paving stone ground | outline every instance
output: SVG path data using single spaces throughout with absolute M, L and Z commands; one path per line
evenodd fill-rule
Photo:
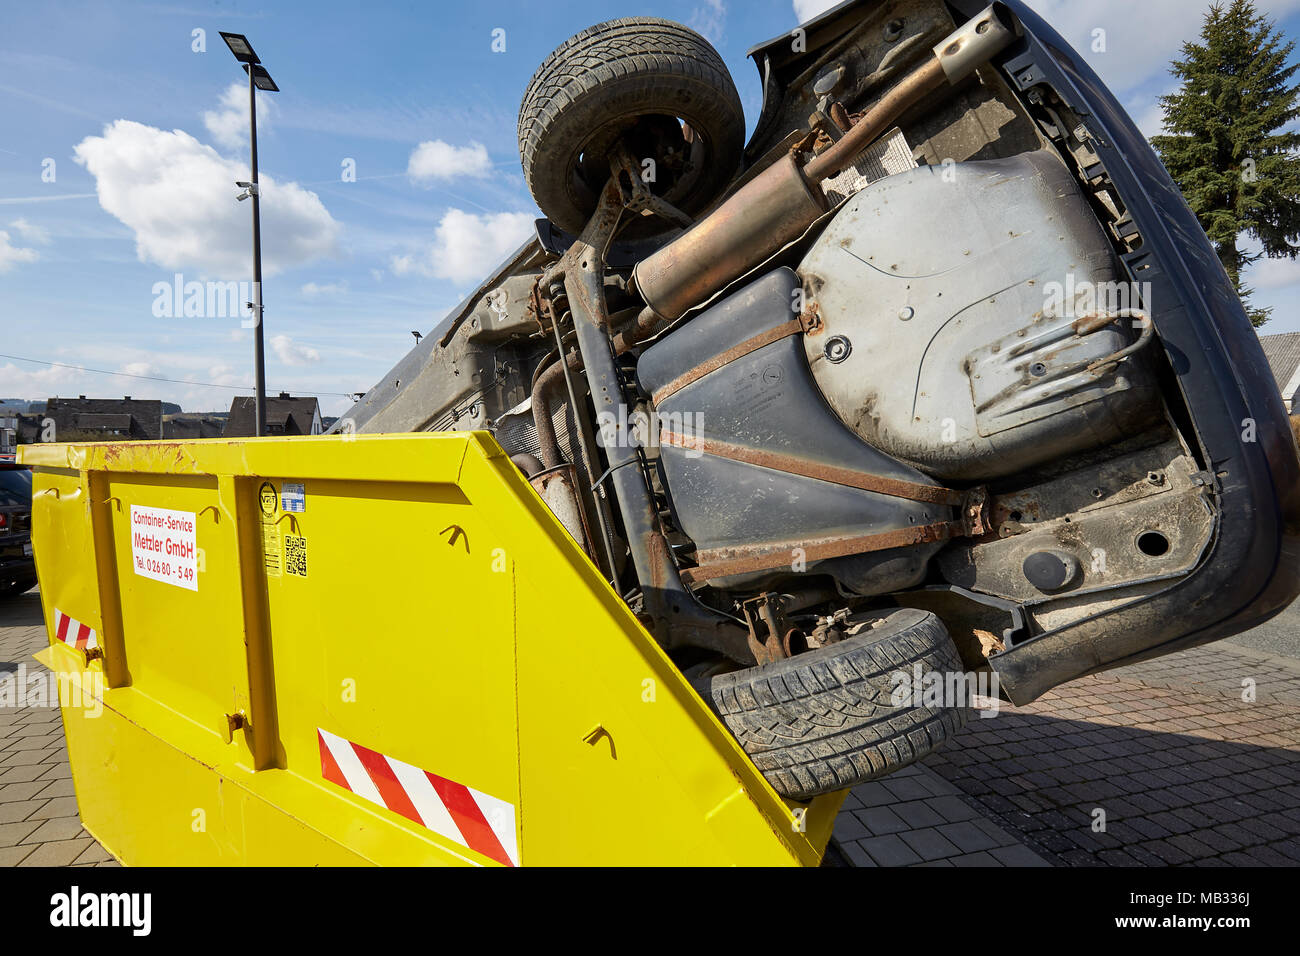
M 0 706 L 0 866 L 116 866 L 116 862 L 81 825 L 68 762 L 59 708 L 55 706 Z M 39 594 L 34 590 L 19 598 L 0 602 L 0 682 L 14 683 L 20 676 L 28 679 L 46 672 L 31 656 L 46 644 Z
M 857 788 L 837 819 L 836 836 L 845 855 L 860 865 L 1018 865 L 1036 862 L 1055 866 L 1300 865 L 1300 663 L 1228 643 L 1219 643 L 1068 683 L 1023 709 L 1004 705 L 995 717 L 975 719 L 944 748 L 926 758 L 910 778 L 897 775 Z M 962 845 L 956 835 L 974 840 L 973 824 L 999 846 Z M 963 806 L 973 815 L 961 821 Z
M 855 866 L 1051 866 L 1020 837 L 1006 829 L 964 797 L 962 792 L 928 767 L 918 763 L 880 780 L 857 786 L 847 798 L 836 821 L 834 835 L 844 856 Z
M 995 717 L 974 719 L 951 743 L 919 764 L 851 791 L 836 822 L 835 837 L 844 859 L 857 866 L 1031 866 L 1300 865 L 1300 662 L 1221 642 L 1066 684 L 1024 709 L 1004 705 Z M 0 866 L 117 865 L 80 824 L 57 706 L 0 707 Z M 12 681 L 24 665 L 28 677 L 42 670 L 31 657 L 46 643 L 37 591 L 0 604 L 0 682 Z

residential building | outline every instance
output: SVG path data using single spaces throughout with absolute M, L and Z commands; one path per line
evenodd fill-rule
M 1260 342 L 1289 414 L 1300 414 L 1300 406 L 1296 402 L 1300 387 L 1300 332 L 1260 335 Z
M 320 435 L 323 430 L 318 400 L 314 397 L 292 397 L 288 392 L 281 392 L 278 397 L 266 398 L 266 435 Z M 256 434 L 255 401 L 253 397 L 239 396 L 233 400 L 222 437 L 252 437 Z

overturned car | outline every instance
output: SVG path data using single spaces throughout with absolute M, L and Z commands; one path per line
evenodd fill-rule
M 800 800 L 891 772 L 936 748 L 968 719 L 970 699 L 898 692 L 913 675 L 984 676 L 992 692 L 1019 705 L 1077 676 L 1198 645 L 1251 627 L 1283 609 L 1300 590 L 1297 448 L 1256 336 L 1208 240 L 1146 141 L 1095 75 L 1041 19 L 1019 3 L 857 0 L 751 50 L 765 89 L 762 113 L 747 146 L 739 98 L 721 58 L 701 36 L 671 21 L 634 17 L 596 25 L 565 42 L 542 63 L 525 93 L 517 129 L 525 176 L 544 218 L 532 238 L 355 405 L 338 427 L 367 432 L 489 430 L 616 590 L 704 696 L 780 793 Z

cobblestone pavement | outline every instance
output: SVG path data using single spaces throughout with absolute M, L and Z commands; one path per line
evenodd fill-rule
M 924 765 L 914 765 L 880 780 L 854 787 L 836 820 L 834 835 L 847 861 L 855 866 L 1051 866 L 1019 836 L 1007 830 L 942 777 Z
M 836 834 L 846 857 L 865 865 L 915 865 L 922 862 L 959 865 L 1030 862 L 1030 855 L 1055 866 L 1300 865 L 1300 663 L 1222 642 L 1065 684 L 1024 709 L 1005 706 L 995 718 L 976 718 L 949 744 L 926 759 L 914 778 L 892 777 L 857 788 L 837 820 Z M 972 824 L 998 845 L 978 846 Z M 962 821 L 963 806 L 974 816 Z
M 976 718 L 947 746 L 917 765 L 853 790 L 836 822 L 835 837 L 845 860 L 857 866 L 1284 865 L 1300 865 L 1300 662 L 1222 642 L 1063 685 L 1024 709 L 1005 706 L 995 718 Z M 80 825 L 57 707 L 0 707 L 0 866 L 117 865 Z M 42 670 L 30 656 L 46 644 L 38 593 L 0 604 L 0 682 L 10 681 L 24 665 L 29 676 Z M 1094 829 L 1098 811 L 1103 811 L 1105 829 Z M 1253 689 L 1254 701 L 1242 700 L 1245 689 Z
M 118 865 L 81 825 L 69 767 L 59 708 L 55 706 L 0 707 L 0 866 Z M 13 682 L 19 675 L 28 678 L 45 671 L 31 656 L 47 644 L 38 592 L 32 591 L 19 598 L 0 603 L 0 681 Z

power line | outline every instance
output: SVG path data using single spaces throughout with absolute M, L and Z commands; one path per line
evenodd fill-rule
M 0 353 L 0 358 L 52 367 L 64 368 L 84 372 L 175 384 L 229 389 L 239 391 L 253 392 L 253 386 L 243 386 L 182 380 L 91 368 L 82 366 L 35 359 Z M 355 393 L 338 393 L 330 391 L 317 391 L 317 394 L 353 398 Z

